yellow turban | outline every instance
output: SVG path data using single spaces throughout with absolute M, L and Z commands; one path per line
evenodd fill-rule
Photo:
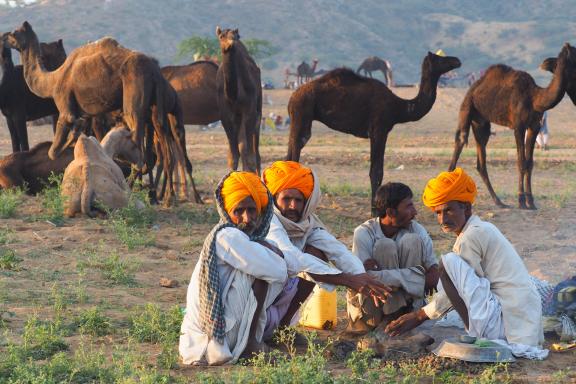
M 288 189 L 298 189 L 307 200 L 312 193 L 314 186 L 314 180 L 311 169 L 303 166 L 296 162 L 292 161 L 276 161 L 268 168 L 263 173 L 263 180 L 273 196 L 279 192 Z
M 456 168 L 453 172 L 442 172 L 435 178 L 429 180 L 426 186 L 422 197 L 424 205 L 432 209 L 437 206 L 445 204 L 450 201 L 457 201 L 473 203 L 477 193 L 476 185 L 472 178 L 460 168 Z
M 221 191 L 221 194 L 226 212 L 231 216 L 232 210 L 242 201 L 247 197 L 250 196 L 254 199 L 258 213 L 268 205 L 268 197 L 267 190 L 259 178 L 255 173 L 247 172 L 232 172 L 223 183 Z

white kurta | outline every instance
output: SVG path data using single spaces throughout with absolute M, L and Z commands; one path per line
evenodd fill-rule
M 490 292 L 496 297 L 501 308 L 503 333 L 508 343 L 530 346 L 539 346 L 543 341 L 543 331 L 541 317 L 541 303 L 539 295 L 530 279 L 528 272 L 522 260 L 512 245 L 496 227 L 490 223 L 482 221 L 478 216 L 471 216 L 453 246 L 454 253 L 464 260 L 474 271 L 478 277 L 488 279 Z M 432 319 L 438 318 L 451 308 L 451 303 L 443 290 L 441 288 L 431 302 L 423 308 L 428 317 Z M 453 268 L 451 279 L 459 281 L 458 270 L 463 268 Z M 462 289 L 467 289 L 467 284 L 461 283 Z M 498 306 L 490 304 L 491 309 Z
M 291 239 L 279 220 L 276 212 L 270 224 L 270 229 L 267 238 L 277 244 L 284 254 L 288 255 L 287 260 L 297 266 L 300 272 L 318 274 L 322 275 L 329 274 L 339 274 L 343 272 L 354 274 L 366 273 L 361 261 L 350 252 L 345 246 L 326 230 L 322 228 L 313 228 L 306 238 Z M 335 266 L 335 267 L 312 255 L 303 252 L 305 245 L 310 245 L 324 252 L 327 257 Z M 326 289 L 332 289 L 335 287 L 329 284 L 319 284 Z
M 289 273 L 287 262 L 274 252 L 256 242 L 250 241 L 248 236 L 237 228 L 228 227 L 219 231 L 216 236 L 217 266 L 219 273 L 226 325 L 225 329 L 226 335 L 224 344 L 220 344 L 202 331 L 200 325 L 200 290 L 199 283 L 200 263 L 196 264 L 188 287 L 186 312 L 181 328 L 179 351 L 185 364 L 204 364 L 217 365 L 235 362 L 247 346 L 249 331 L 257 303 L 252 291 L 252 283 L 256 278 L 268 282 L 268 291 L 263 309 L 270 306 L 282 290 Z M 262 310 L 259 316 L 256 337 L 260 342 L 266 323 L 266 311 Z

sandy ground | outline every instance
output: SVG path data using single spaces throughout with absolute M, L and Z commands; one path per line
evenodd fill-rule
M 175 304 L 184 305 L 188 280 L 199 254 L 203 239 L 216 220 L 212 197 L 214 187 L 226 170 L 226 140 L 222 129 L 202 131 L 197 127 L 187 127 L 188 153 L 194 167 L 194 174 L 206 204 L 183 203 L 172 209 L 157 207 L 158 217 L 156 224 L 149 232 L 156 245 L 130 250 L 118 241 L 107 221 L 83 218 L 68 219 L 63 227 L 55 227 L 48 223 L 30 220 L 42 210 L 39 197 L 27 197 L 14 218 L 0 221 L 0 228 L 12 229 L 10 246 L 22 260 L 20 271 L 0 271 L 0 287 L 3 301 L 14 314 L 7 327 L 16 335 L 21 334 L 26 317 L 34 313 L 50 316 L 51 292 L 55 284 L 70 296 L 81 289 L 88 294 L 88 302 L 70 307 L 71 313 L 99 304 L 115 322 L 118 328 L 127 327 L 126 318 L 141 305 L 152 302 L 167 308 Z M 537 151 L 532 184 L 538 211 L 519 210 L 515 207 L 517 178 L 515 143 L 510 129 L 496 126 L 488 147 L 489 172 L 497 194 L 513 208 L 501 209 L 494 205 L 475 169 L 475 144 L 471 135 L 470 145 L 462 154 L 459 165 L 468 170 L 478 184 L 479 196 L 474 209 L 477 214 L 497 225 L 515 246 L 532 274 L 554 284 L 576 273 L 576 227 L 575 208 L 576 134 L 574 128 L 576 109 L 567 98 L 549 113 L 550 151 Z M 389 136 L 385 162 L 384 181 L 399 181 L 410 185 L 415 193 L 419 213 L 418 220 L 430 231 L 437 255 L 450 250 L 455 238 L 441 232 L 432 214 L 422 206 L 419 197 L 428 178 L 447 168 L 451 156 L 459 104 L 466 91 L 458 89 L 440 89 L 436 103 L 428 115 L 419 121 L 396 126 Z M 369 141 L 331 131 L 319 123 L 314 123 L 310 141 L 303 151 L 302 162 L 314 168 L 319 175 L 324 192 L 320 215 L 338 238 L 350 247 L 354 227 L 369 218 Z M 88 257 L 86 249 L 97 249 L 96 254 L 105 257 L 115 251 L 133 266 L 137 285 L 133 287 L 112 286 L 98 270 L 82 267 Z M 521 361 L 510 366 L 518 381 L 550 380 L 551 374 L 562 369 L 575 369 L 576 354 L 553 355 L 544 362 Z M 264 166 L 286 155 L 288 130 L 261 132 L 261 153 Z M 285 116 L 290 91 L 272 90 L 264 92 L 271 103 L 264 105 L 264 113 L 274 112 Z M 34 144 L 51 138 L 51 127 L 29 127 L 30 142 Z M 109 349 L 125 340 L 119 331 L 116 335 L 96 340 L 94 344 Z M 0 127 L 0 155 L 9 154 L 11 147 L 7 128 Z M 176 279 L 181 285 L 173 289 L 160 288 L 158 282 L 161 277 Z M 405 98 L 415 97 L 417 90 L 401 88 L 393 91 Z M 144 345 L 143 349 L 153 358 L 160 348 L 154 345 Z M 197 371 L 185 367 L 179 372 L 192 376 Z M 344 322 L 342 300 L 340 300 L 340 328 Z M 71 336 L 68 341 L 73 345 L 78 342 L 78 336 Z

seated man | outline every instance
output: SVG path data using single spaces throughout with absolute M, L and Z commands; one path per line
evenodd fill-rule
M 391 336 L 399 335 L 412 329 L 428 319 L 437 319 L 452 307 L 458 312 L 471 336 L 499 340 L 507 344 L 515 356 L 541 359 L 546 357 L 548 351 L 540 348 L 543 338 L 541 300 L 524 264 L 512 245 L 496 227 L 472 214 L 472 207 L 476 194 L 476 184 L 460 167 L 452 172 L 444 172 L 428 182 L 423 195 L 423 203 L 435 212 L 443 231 L 454 233 L 457 237 L 452 252 L 442 256 L 438 292 L 429 304 L 417 311 L 406 314 L 389 324 L 385 330 Z
M 287 266 L 280 251 L 265 241 L 273 211 L 273 204 L 271 196 L 256 174 L 245 172 L 232 172 L 221 180 L 214 194 L 221 221 L 212 229 L 205 242 L 188 287 L 186 312 L 182 323 L 179 350 L 184 364 L 205 365 L 216 365 L 235 362 L 243 353 L 247 355 L 266 349 L 262 337 L 266 323 L 266 311 L 283 289 L 288 276 Z
M 403 314 L 411 311 L 413 307 L 422 307 L 424 295 L 433 293 L 439 279 L 438 264 L 433 252 L 432 240 L 425 229 L 413 219 L 417 213 L 412 200 L 413 194 L 407 185 L 400 183 L 388 183 L 379 187 L 375 196 L 375 205 L 379 216 L 366 221 L 355 229 L 352 252 L 363 262 L 368 273 L 395 289 L 386 302 L 375 307 L 371 300 L 367 300 L 360 294 L 347 296 L 348 312 L 350 316 L 349 331 L 363 332 L 372 329 L 383 321 L 387 323 Z
M 316 282 L 328 284 L 325 288 L 332 289 L 334 285 L 342 285 L 370 296 L 375 302 L 384 301 L 388 294 L 389 288 L 383 283 L 366 273 L 361 261 L 350 252 L 344 245 L 328 232 L 318 217 L 314 213 L 321 199 L 319 184 L 312 170 L 293 161 L 277 161 L 263 172 L 263 179 L 274 198 L 274 213 L 267 239 L 275 242 L 287 258 L 298 260 L 300 272 L 305 272 L 307 278 L 314 282 L 299 278 L 297 282 L 297 292 L 290 302 L 287 310 L 277 317 L 280 326 L 287 326 L 298 309 L 312 291 Z M 318 262 L 325 266 L 325 271 L 321 273 L 315 272 L 319 270 Z M 331 261 L 336 267 L 328 266 L 327 261 Z

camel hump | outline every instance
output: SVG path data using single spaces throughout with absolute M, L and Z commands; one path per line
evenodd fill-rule
M 105 36 L 93 42 L 88 43 L 86 46 L 91 46 L 98 45 L 102 47 L 110 47 L 112 48 L 121 47 L 121 46 L 118 41 L 113 38 L 109 36 Z
M 358 75 L 352 70 L 348 68 L 337 68 L 327 73 L 318 80 L 321 81 L 325 81 L 336 84 L 345 86 L 348 85 L 356 84 L 360 82 L 369 82 L 369 79 Z

